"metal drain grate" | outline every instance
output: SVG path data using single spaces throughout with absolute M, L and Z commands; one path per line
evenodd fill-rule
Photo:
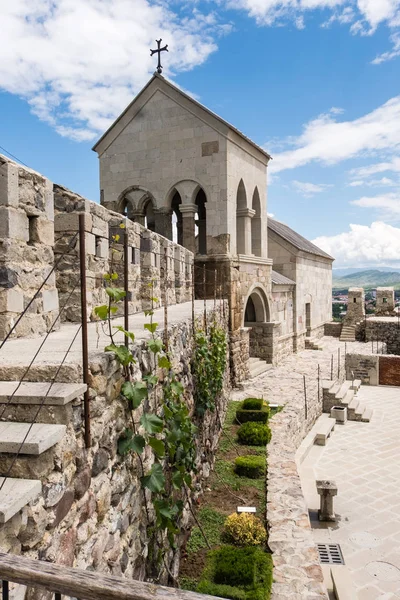
M 344 561 L 340 546 L 341 545 L 335 544 L 317 544 L 318 551 L 321 564 L 326 564 L 345 565 Z

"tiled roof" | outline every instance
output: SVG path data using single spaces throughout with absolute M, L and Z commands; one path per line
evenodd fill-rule
M 285 285 L 295 285 L 294 281 L 288 278 L 273 270 L 272 269 L 272 273 L 271 280 L 272 278 L 272 283 L 276 284 Z
M 283 223 L 269 217 L 268 218 L 268 228 L 300 250 L 319 256 L 333 260 L 335 259 L 329 255 L 305 238 Z

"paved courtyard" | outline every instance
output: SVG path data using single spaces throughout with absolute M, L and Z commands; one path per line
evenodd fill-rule
M 325 447 L 313 446 L 300 469 L 301 482 L 310 514 L 316 543 L 339 543 L 359 600 L 400 600 L 400 388 L 382 387 L 362 387 L 358 393 L 364 404 L 375 409 L 370 423 L 349 422 L 344 426 L 336 426 L 335 431 Z M 335 499 L 335 511 L 339 518 L 337 524 L 320 525 L 316 517 L 319 501 L 315 485 L 316 479 L 334 479 L 338 487 L 338 495 Z

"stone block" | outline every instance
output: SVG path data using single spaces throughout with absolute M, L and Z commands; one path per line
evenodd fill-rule
M 59 305 L 58 292 L 55 288 L 54 290 L 45 290 L 42 292 L 43 308 L 43 312 L 59 311 Z
M 47 245 L 54 246 L 54 223 L 46 218 L 36 217 L 31 217 L 29 220 L 29 240 L 30 242 L 46 244 Z
M 0 238 L 8 238 L 25 241 L 29 241 L 29 221 L 27 215 L 23 212 L 18 211 L 14 208 L 0 206 Z
M 46 179 L 45 186 L 45 212 L 47 219 L 54 223 L 54 191 L 53 184 L 50 180 Z
M 54 228 L 56 232 L 71 231 L 75 232 L 79 230 L 79 213 L 59 213 L 55 215 Z M 91 231 L 92 227 L 92 218 L 90 214 L 85 213 L 85 220 L 84 218 L 85 225 L 85 232 Z
M 7 162 L 0 166 L 0 205 L 7 206 L 18 207 L 19 202 L 18 187 L 18 166 L 11 163 Z
M 109 256 L 109 242 L 107 238 L 101 237 L 96 237 L 96 255 L 98 258 L 102 258 L 108 260 Z
M 86 231 L 85 236 L 85 246 L 86 254 L 95 255 L 96 255 L 96 237 L 91 233 L 87 233 Z
M 24 299 L 23 294 L 21 291 L 13 289 L 6 289 L 1 291 L 0 292 L 0 312 L 2 313 L 6 312 L 21 313 L 24 308 Z

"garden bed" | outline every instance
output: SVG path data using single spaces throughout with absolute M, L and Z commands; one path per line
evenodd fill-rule
M 229 402 L 224 427 L 215 461 L 214 470 L 211 474 L 204 495 L 200 498 L 197 514 L 197 518 L 211 548 L 211 552 L 198 525 L 194 525 L 182 551 L 179 581 L 180 587 L 191 590 L 213 589 L 212 583 L 206 583 L 210 573 L 215 573 L 215 563 L 220 548 L 228 548 L 223 537 L 224 524 L 228 516 L 236 512 L 238 506 L 255 507 L 257 517 L 266 525 L 266 474 L 254 479 L 236 474 L 234 464 L 238 456 L 251 456 L 266 457 L 266 446 L 249 446 L 237 443 L 237 432 L 240 426 L 236 421 L 236 411 L 241 408 L 239 402 Z M 267 600 L 269 593 L 263 593 L 271 587 L 267 582 L 261 594 L 250 586 L 246 591 L 235 587 L 236 592 L 229 586 L 225 589 L 214 586 L 219 595 L 229 598 L 244 598 L 256 597 L 262 600 Z M 260 581 L 265 579 L 265 568 L 272 582 L 272 567 L 263 565 L 263 575 L 256 574 L 256 579 Z M 241 552 L 256 550 L 260 552 L 260 547 L 249 546 L 236 551 Z M 265 552 L 268 565 L 272 565 L 271 555 Z M 257 426 L 265 426 L 257 422 Z

